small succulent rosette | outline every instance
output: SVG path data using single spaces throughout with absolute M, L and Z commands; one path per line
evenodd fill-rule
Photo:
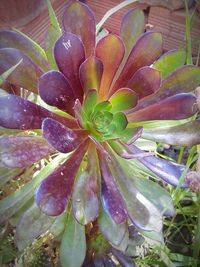
M 0 97 L 0 126 L 4 129 L 19 129 L 13 134 L 0 136 L 0 167 L 5 168 L 28 168 L 45 157 L 45 166 L 22 188 L 15 192 L 16 202 L 13 195 L 1 201 L 1 222 L 7 220 L 22 208 L 33 196 L 35 188 L 35 201 L 37 205 L 26 211 L 17 225 L 18 244 L 24 230 L 23 226 L 30 227 L 30 214 L 36 212 L 41 220 L 47 222 L 33 234 L 28 233 L 29 239 L 36 237 L 49 229 L 56 229 L 56 225 L 62 225 L 66 227 L 61 242 L 61 257 L 63 266 L 81 266 L 84 260 L 86 251 L 86 237 L 91 249 L 100 251 L 101 243 L 104 248 L 102 253 L 92 253 L 86 258 L 97 263 L 107 262 L 108 266 L 115 266 L 109 253 L 114 255 L 123 266 L 134 266 L 126 252 L 131 236 L 127 228 L 130 224 L 140 231 L 156 235 L 162 231 L 163 215 L 174 215 L 174 210 L 169 193 L 157 183 L 147 179 L 147 175 L 160 178 L 176 187 L 185 167 L 160 158 L 141 150 L 137 143 L 138 139 L 142 138 L 172 145 L 191 146 L 200 143 L 200 121 L 190 119 L 197 112 L 196 97 L 191 93 L 200 83 L 200 69 L 192 65 L 185 65 L 185 50 L 174 50 L 162 55 L 162 35 L 157 32 L 144 32 L 145 25 L 143 11 L 132 8 L 123 18 L 119 34 L 108 34 L 97 42 L 95 19 L 91 9 L 84 4 L 76 1 L 67 6 L 63 18 L 64 33 L 57 31 L 51 39 L 49 34 L 46 39 L 46 52 L 19 32 L 4 30 L 0 32 L 0 71 L 6 78 L 6 83 L 12 88 L 23 88 L 37 95 L 37 104 L 19 96 L 10 93 Z M 175 124 L 162 124 L 160 128 L 158 121 L 173 121 Z M 71 265 L 70 253 L 78 263 Z M 52 54 L 52 40 L 56 39 Z M 14 68 L 11 74 L 7 70 Z M 183 181 L 181 187 L 187 186 Z M 158 124 L 151 124 L 154 120 Z M 145 174 L 140 167 L 146 170 Z

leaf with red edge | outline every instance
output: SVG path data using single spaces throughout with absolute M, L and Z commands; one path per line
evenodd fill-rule
M 41 137 L 35 136 L 1 136 L 0 139 L 0 167 L 4 167 L 17 168 L 27 167 L 56 151 L 53 147 L 49 146 L 45 139 Z
M 98 190 L 98 167 L 96 151 L 95 146 L 89 145 L 88 153 L 88 157 L 87 166 L 85 170 L 86 171 L 81 172 L 81 173 L 77 180 L 76 184 L 74 188 L 72 200 L 72 209 L 75 217 L 78 222 L 84 225 L 85 225 L 95 220 L 98 216 L 99 211 Z
M 139 99 L 140 99 L 154 93 L 159 90 L 161 83 L 161 76 L 159 71 L 147 66 L 148 67 L 143 67 L 136 71 L 136 72 L 128 82 L 127 87 L 133 90 L 133 91 L 137 93 Z
M 3 48 L 15 48 L 19 50 L 25 55 L 38 65 L 39 67 L 45 71 L 47 71 L 49 67 L 48 64 L 48 63 L 43 54 L 38 51 L 28 39 L 29 38 L 26 38 L 21 34 L 17 32 L 10 30 L 1 30 L 0 33 L 0 49 Z
M 102 204 L 104 208 L 106 211 L 116 224 L 119 224 L 125 221 L 127 217 L 126 210 L 126 206 L 125 208 L 124 202 L 121 196 L 114 179 L 111 173 L 103 156 L 99 153 L 98 152 L 101 174 L 101 194 Z
M 16 69 L 6 80 L 12 84 L 22 87 L 35 93 L 37 93 L 37 81 L 40 76 L 41 76 L 42 72 L 42 70 L 32 61 L 25 55 L 21 52 L 18 50 L 14 48 L 4 48 L 0 49 L 0 74 L 4 73 L 6 71 L 16 64 L 22 59 L 24 60 L 21 63 Z
M 147 32 L 142 35 L 138 40 L 132 50 L 122 71 L 114 85 L 110 93 L 112 94 L 117 90 L 122 87 L 125 87 L 135 72 L 141 67 L 150 65 L 161 55 L 162 51 L 162 36 L 160 33 L 154 32 Z
M 125 14 L 122 20 L 121 25 L 120 32 L 120 36 L 124 42 L 126 49 L 125 56 L 125 60 L 126 60 L 136 42 L 140 36 L 144 31 L 145 27 L 145 19 L 143 11 L 139 9 L 132 9 L 125 13 Z
M 96 56 L 102 61 L 104 69 L 103 70 L 103 76 L 102 76 L 100 88 L 99 93 L 99 97 L 101 101 L 103 100 L 107 100 L 109 90 L 114 77 L 122 61 L 125 52 L 125 48 L 123 42 L 117 35 L 110 34 L 105 37 L 99 41 L 96 47 Z
M 76 175 L 88 146 L 88 142 L 84 142 L 71 156 L 68 160 L 67 160 L 60 166 L 55 169 L 47 178 L 43 180 L 39 187 L 37 189 L 35 195 L 35 199 L 37 204 L 42 211 L 46 214 L 52 216 L 56 216 L 62 213 L 65 209 L 70 197 Z
M 83 43 L 85 48 L 86 56 L 87 57 L 94 53 L 95 42 L 96 36 L 95 32 L 96 32 L 94 15 L 91 9 L 86 5 L 77 1 L 75 1 L 67 6 L 63 16 L 63 25 L 66 32 L 71 32 L 80 37 Z
M 194 145 L 200 144 L 200 120 L 197 120 L 190 122 L 180 125 L 171 127 L 167 127 L 150 129 L 144 129 L 142 136 L 142 137 L 147 139 L 150 140 L 154 140 L 158 142 L 173 145 L 182 146 L 186 146 L 190 147 Z
M 138 104 L 136 108 L 134 108 L 135 111 L 141 109 L 150 105 L 158 102 L 170 96 L 181 93 L 186 93 L 194 91 L 196 88 L 200 83 L 200 68 L 192 65 L 186 65 L 179 68 L 173 72 L 162 81 L 162 84 L 159 90 L 154 94 L 147 97 Z
M 129 122 L 138 121 L 159 120 L 175 120 L 184 119 L 190 117 L 196 113 L 197 111 L 197 106 L 195 105 L 196 101 L 196 97 L 194 95 L 190 94 L 179 94 L 172 96 L 165 99 L 159 102 L 142 109 L 135 112 L 130 112 L 127 116 Z
M 124 222 L 120 224 L 116 224 L 107 213 L 103 208 L 101 205 L 100 213 L 98 219 L 98 224 L 101 232 L 106 239 L 114 245 L 117 246 L 119 246 L 123 239 L 126 233 L 127 227 L 126 222 Z
M 78 128 L 77 124 L 75 120 L 66 118 L 53 113 L 38 105 L 22 98 L 14 95 L 9 95 L 0 97 L 0 126 L 11 129 L 20 129 L 24 130 L 35 129 L 40 129 L 42 125 L 42 121 L 46 118 L 51 118 L 56 120 L 62 123 L 71 128 Z
M 48 143 L 61 153 L 68 153 L 76 149 L 87 137 L 87 131 L 81 130 L 75 131 L 67 127 L 61 123 L 50 118 L 47 118 L 43 121 L 42 125 L 42 129 L 44 138 L 48 141 Z
M 106 148 L 111 156 L 112 161 L 110 165 L 109 163 L 109 168 L 112 174 L 115 178 L 116 182 L 126 206 L 128 215 L 133 223 L 140 229 L 148 231 L 154 231 L 159 232 L 162 228 L 162 217 L 161 213 L 155 205 L 147 198 L 141 193 L 137 189 L 134 184 L 133 177 L 135 172 L 131 172 L 131 177 L 126 169 L 121 167 L 120 161 L 109 147 L 106 144 Z
M 147 156 L 141 156 L 145 153 L 133 144 L 127 146 L 125 145 L 123 146 L 116 142 L 109 142 L 109 143 L 114 150 L 120 157 L 125 158 L 134 158 L 136 159 L 155 174 L 166 182 L 176 186 L 179 182 L 179 179 L 184 171 L 186 170 L 186 167 L 183 165 L 176 164 L 167 160 L 156 157 L 151 155 Z M 130 170 L 134 171 L 134 166 L 135 165 L 131 166 L 132 165 L 131 161 L 128 162 Z M 182 187 L 185 187 L 185 184 L 183 184 Z M 127 161 L 124 161 L 125 165 Z M 127 168 L 128 170 L 128 165 Z
M 137 96 L 135 92 L 128 88 L 122 88 L 120 89 L 112 95 L 109 101 L 112 105 L 112 109 L 111 110 L 112 112 L 123 111 L 134 108 L 137 104 Z
M 90 89 L 94 89 L 99 90 L 100 86 L 100 84 L 103 72 L 103 65 L 101 61 L 96 57 L 95 56 L 91 56 L 85 60 L 81 65 L 79 71 L 80 78 L 81 84 L 85 93 Z
M 49 71 L 41 76 L 39 79 L 39 84 L 38 82 L 39 89 L 39 93 L 42 99 L 48 104 L 56 107 L 59 109 L 63 110 L 71 115 L 75 114 L 73 109 L 75 101 L 75 97 L 73 93 L 73 91 L 68 81 L 62 73 L 58 71 Z
M 169 51 L 161 56 L 153 65 L 153 67 L 161 72 L 162 79 L 163 79 L 178 68 L 184 65 L 186 60 L 186 54 L 185 50 L 181 49 L 177 50 L 175 50 Z
M 65 76 L 69 82 L 73 90 L 75 97 L 82 101 L 83 96 L 83 92 L 79 79 L 79 68 L 85 59 L 85 55 L 84 48 L 82 41 L 75 35 L 71 33 L 67 32 L 66 32 L 56 41 L 54 49 L 54 53 L 55 59 L 59 69 Z
M 112 253 L 117 259 L 121 265 L 121 266 L 128 267 L 134 267 L 136 266 L 134 261 L 133 258 L 130 257 L 126 255 L 122 252 L 121 251 L 114 248 L 112 248 L 111 251 Z

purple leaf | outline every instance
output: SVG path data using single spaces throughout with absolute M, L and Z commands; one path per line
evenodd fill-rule
M 86 170 L 82 172 L 78 178 L 75 186 L 74 189 L 72 200 L 72 206 L 74 215 L 77 221 L 82 224 L 85 225 L 93 221 L 97 218 L 99 212 L 98 193 L 98 167 L 96 151 L 95 146 L 89 145 L 88 154 L 88 158 Z
M 161 143 L 164 143 L 172 145 L 185 146 L 191 147 L 192 146 L 200 144 L 200 120 L 194 120 L 194 121 L 186 123 L 181 125 L 163 128 L 147 129 L 144 130 L 142 136 L 143 137 L 150 140 L 154 140 Z
M 127 118 L 129 122 L 138 121 L 159 120 L 175 120 L 184 119 L 190 117 L 196 113 L 197 112 L 197 108 L 195 104 L 196 102 L 196 98 L 194 95 L 190 94 L 186 94 L 182 93 L 183 94 L 178 94 L 167 98 L 159 102 L 149 106 L 143 109 L 137 110 L 139 111 L 133 112 L 129 111 L 127 117 Z
M 122 39 L 124 42 L 126 49 L 125 57 L 127 60 L 127 58 L 136 42 L 141 34 L 144 32 L 145 25 L 145 19 L 143 11 L 139 9 L 132 9 L 125 13 L 125 14 L 122 20 L 120 31 L 120 35 Z
M 81 130 L 75 131 L 67 127 L 61 123 L 50 118 L 47 118 L 43 121 L 42 125 L 42 129 L 44 138 L 48 141 L 48 143 L 61 153 L 68 153 L 76 149 L 87 137 L 87 131 Z
M 56 216 L 60 214 L 64 211 L 67 204 L 68 203 L 73 186 L 76 175 L 88 146 L 88 142 L 84 142 L 71 156 L 68 160 L 67 160 L 60 166 L 55 169 L 54 172 L 49 175 L 40 185 L 37 189 L 35 194 L 36 202 L 39 207 L 42 211 L 48 215 L 52 216 Z
M 73 107 L 75 102 L 75 97 L 73 93 L 73 91 L 69 83 L 62 73 L 58 71 L 49 71 L 41 76 L 39 79 L 39 93 L 42 99 L 48 104 L 52 106 L 54 106 L 62 110 L 63 110 L 71 115 L 75 114 L 74 113 Z
M 113 220 L 101 206 L 100 212 L 98 218 L 98 222 L 99 228 L 101 232 L 107 240 L 111 243 L 116 246 L 119 246 L 123 240 L 124 237 L 126 233 L 127 228 L 127 224 L 128 223 L 124 222 L 120 224 L 116 224 Z
M 0 167 L 18 168 L 27 167 L 47 156 L 56 151 L 50 146 L 49 146 L 45 139 L 41 137 L 33 136 L 4 136 L 0 137 Z
M 48 71 L 48 63 L 44 57 L 33 45 L 30 41 L 19 33 L 14 31 L 8 30 L 1 30 L 0 33 L 0 41 L 1 39 L 0 45 L 0 49 L 3 48 L 15 48 L 19 50 L 28 57 L 34 62 L 42 69 L 45 71 Z
M 171 185 L 177 186 L 179 182 L 179 179 L 184 171 L 186 170 L 186 167 L 184 165 L 180 165 L 169 161 L 164 159 L 159 158 L 154 156 L 146 156 L 148 157 L 140 158 L 139 156 L 138 161 L 139 161 L 145 166 L 162 179 L 168 183 L 173 184 Z M 133 145 L 129 146 L 128 147 L 129 151 L 135 154 L 143 152 L 140 149 Z M 182 187 L 185 187 L 185 184 L 183 184 Z
M 117 35 L 110 34 L 105 37 L 99 41 L 96 47 L 96 56 L 102 61 L 104 69 L 99 92 L 99 96 L 100 100 L 107 100 L 109 90 L 114 77 L 122 61 L 125 52 L 125 48 L 123 42 Z
M 95 20 L 94 15 L 90 8 L 86 5 L 77 1 L 74 2 L 68 5 L 64 13 L 63 20 L 63 24 L 65 31 L 74 33 L 74 34 L 79 36 L 81 39 L 84 45 L 86 54 L 86 57 L 89 57 L 92 53 L 93 55 L 95 44 L 95 35 L 96 37 L 95 30 Z
M 114 85 L 110 93 L 112 94 L 117 90 L 122 87 L 126 87 L 126 86 L 128 82 L 136 71 L 141 68 L 141 67 L 150 65 L 159 57 L 162 52 L 162 37 L 160 33 L 152 32 L 147 32 L 142 35 L 138 40 L 132 50 L 122 71 Z
M 84 92 L 86 93 L 88 90 L 93 89 L 99 90 L 100 86 L 100 84 L 103 72 L 103 65 L 101 61 L 96 57 L 95 56 L 91 56 L 85 60 L 81 65 L 79 71 L 80 79 Z
M 40 68 L 24 54 L 18 50 L 14 48 L 2 48 L 4 49 L 0 49 L 0 74 L 4 73 L 6 71 L 16 64 L 22 59 L 24 59 L 23 60 L 16 69 L 7 79 L 10 83 L 20 87 L 22 87 L 35 93 L 37 93 L 37 81 L 40 76 L 41 76 L 42 72 Z
M 135 92 L 137 93 L 139 99 L 140 99 L 146 96 L 154 93 L 160 88 L 161 82 L 161 78 L 160 73 L 159 71 L 149 67 L 143 67 L 136 71 L 136 72 L 128 82 L 127 87 L 131 89 Z
M 79 99 L 82 103 L 83 94 L 83 92 L 79 79 L 79 68 L 81 64 L 85 59 L 85 55 L 83 43 L 81 41 L 77 36 L 71 33 L 67 32 L 65 32 L 57 41 L 54 48 L 54 53 L 55 59 L 59 69 L 65 76 L 69 82 L 73 90 L 75 97 Z
M 53 113 L 38 105 L 22 98 L 14 95 L 7 95 L 9 96 L 0 97 L 0 126 L 7 128 L 14 129 L 20 129 L 24 130 L 33 129 L 40 129 L 42 125 L 42 121 L 46 118 L 51 118 L 56 120 L 62 123 L 71 128 L 78 128 L 77 124 L 75 120 L 66 118 Z
M 136 266 L 132 258 L 128 256 L 124 255 L 124 253 L 114 248 L 112 248 L 111 251 L 112 253 L 117 259 L 121 265 L 123 267 L 134 267 Z
M 102 155 L 99 152 L 99 158 L 101 174 L 101 194 L 102 202 L 103 206 L 106 211 L 115 222 L 117 224 L 119 224 L 125 221 L 127 217 L 126 210 L 126 206 L 125 208 L 124 202 L 117 187 L 114 179 Z
M 158 208 L 147 198 L 141 193 L 138 190 L 135 186 L 134 179 L 134 175 L 133 170 L 129 168 L 129 164 L 124 159 L 116 158 L 116 154 L 106 144 L 106 148 L 109 152 L 112 157 L 112 162 L 109 166 L 110 171 L 115 178 L 116 182 L 121 194 L 127 209 L 127 213 L 132 222 L 140 229 L 148 231 L 154 231 L 159 232 L 162 228 L 162 215 Z M 125 167 L 123 166 L 123 162 L 127 163 Z
M 135 111 L 141 109 L 158 102 L 170 96 L 181 93 L 186 93 L 194 91 L 196 87 L 200 84 L 200 68 L 192 65 L 187 65 L 182 67 L 181 67 L 176 70 L 166 77 L 162 82 L 162 84 L 159 90 L 155 94 L 148 96 L 144 99 L 142 99 L 134 110 Z

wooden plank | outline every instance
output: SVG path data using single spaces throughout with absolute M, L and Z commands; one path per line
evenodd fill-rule
M 151 30 L 161 32 L 164 38 L 164 50 L 169 50 L 181 47 L 184 47 L 185 43 L 185 11 L 183 10 L 175 11 L 171 11 L 165 8 L 159 7 L 151 7 L 150 10 L 148 18 L 148 23 L 152 25 L 152 26 Z M 192 30 L 191 35 L 192 38 L 196 38 L 200 36 L 200 17 L 196 16 L 195 16 Z M 198 46 L 194 46 L 193 49 L 193 55 L 197 55 L 198 51 Z

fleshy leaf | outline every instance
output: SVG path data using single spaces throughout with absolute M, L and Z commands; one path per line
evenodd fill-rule
M 154 63 L 153 68 L 158 70 L 161 72 L 162 80 L 172 72 L 174 71 L 179 67 L 183 66 L 185 63 L 186 58 L 186 54 L 184 50 L 173 50 L 168 52 L 163 55 Z
M 41 76 L 42 72 L 36 64 L 28 58 L 28 57 L 18 50 L 14 48 L 3 48 L 1 49 L 0 50 L 0 59 L 1 63 L 0 68 L 0 74 L 1 74 L 10 68 L 15 65 L 22 59 L 24 59 L 23 60 L 16 70 L 10 75 L 7 79 L 10 83 L 24 88 L 33 92 L 37 93 L 37 79 Z
M 55 59 L 59 69 L 65 76 L 69 82 L 73 90 L 75 97 L 82 101 L 83 93 L 83 92 L 79 79 L 79 68 L 82 63 L 85 59 L 85 55 L 83 43 L 81 41 L 77 36 L 71 33 L 67 32 L 65 32 L 57 41 L 54 48 L 54 53 Z
M 120 31 L 120 35 L 122 39 L 124 42 L 126 50 L 125 57 L 126 60 L 127 58 L 140 35 L 144 32 L 144 26 L 145 28 L 144 21 L 144 14 L 142 10 L 138 9 L 131 9 L 125 14 L 122 20 Z
M 85 227 L 78 223 L 74 218 L 72 213 L 70 213 L 67 222 L 65 231 L 62 238 L 60 249 L 60 260 L 63 267 L 67 266 L 68 267 L 80 267 L 84 261 L 84 260 L 86 253 L 86 244 L 85 231 Z
M 81 65 L 79 71 L 80 78 L 81 84 L 85 93 L 90 89 L 94 89 L 99 90 L 100 86 L 100 84 L 103 72 L 103 65 L 101 61 L 96 57 L 95 56 L 91 56 L 85 60 Z
M 90 146 L 88 150 L 88 158 L 86 170 L 82 172 L 78 178 L 75 186 L 74 189 L 72 200 L 72 206 L 74 215 L 77 221 L 82 224 L 85 225 L 93 221 L 97 218 L 99 210 L 98 195 L 98 177 L 97 158 L 96 151 Z
M 162 84 L 159 90 L 154 94 L 147 97 L 138 104 L 136 108 L 134 108 L 135 111 L 141 109 L 150 105 L 158 102 L 167 97 L 172 96 L 176 94 L 183 93 L 193 92 L 200 83 L 200 68 L 192 65 L 187 65 L 179 68 L 173 72 L 162 81 Z
M 104 69 L 103 70 L 103 76 L 102 76 L 100 88 L 99 93 L 99 97 L 101 101 L 103 100 L 107 100 L 108 94 L 111 84 L 120 64 L 121 63 L 125 52 L 125 48 L 123 43 L 121 39 L 117 36 L 112 34 L 110 34 L 105 37 L 99 41 L 96 47 L 96 56 L 102 61 Z
M 49 70 L 48 69 L 48 63 L 43 55 L 44 55 L 44 51 L 43 54 L 38 51 L 34 46 L 29 40 L 29 39 L 24 37 L 21 33 L 9 30 L 1 30 L 0 33 L 0 41 L 1 39 L 0 45 L 0 49 L 5 48 L 14 48 L 19 50 L 25 55 L 29 58 L 42 69 L 45 71 Z
M 31 166 L 34 163 L 39 160 L 54 152 L 55 150 L 50 146 L 47 143 L 42 137 L 34 136 L 21 136 L 17 135 L 19 136 L 1 136 L 0 139 L 0 167 L 18 168 Z
M 162 216 L 160 212 L 154 204 L 150 201 L 142 194 L 138 191 L 134 184 L 134 182 L 131 177 L 135 174 L 132 172 L 130 177 L 126 170 L 123 168 L 113 152 L 107 147 L 108 151 L 112 156 L 112 165 L 108 165 L 113 175 L 116 179 L 116 181 L 126 205 L 128 215 L 133 223 L 140 229 L 151 231 L 155 231 L 159 232 L 162 228 Z M 121 158 L 120 161 L 124 161 Z
M 20 129 L 24 130 L 33 129 L 40 129 L 42 125 L 43 120 L 48 117 L 56 120 L 62 123 L 71 128 L 77 128 L 77 124 L 75 120 L 66 118 L 55 114 L 36 104 L 17 96 L 13 95 L 4 96 L 0 97 L 0 126 L 11 129 Z
M 126 128 L 123 132 L 122 136 L 121 137 L 122 141 L 129 145 L 133 143 L 139 138 L 141 137 L 143 129 L 143 127 L 138 127 L 134 128 Z
M 98 100 L 97 91 L 93 89 L 94 90 L 90 90 L 86 93 L 83 105 L 83 108 L 85 112 L 88 115 L 86 116 L 90 116 L 93 111 L 95 106 L 96 106 Z
M 145 138 L 150 140 L 154 140 L 161 143 L 164 143 L 172 145 L 183 146 L 187 146 L 189 147 L 195 145 L 200 144 L 200 120 L 194 120 L 196 121 L 189 122 L 181 125 L 170 127 L 150 129 L 145 129 L 142 135 Z
M 197 112 L 197 108 L 195 104 L 196 102 L 196 98 L 194 95 L 190 94 L 186 94 L 182 93 L 183 94 L 178 94 L 167 98 L 159 102 L 149 106 L 145 108 L 129 114 L 127 116 L 129 122 L 138 121 L 159 120 L 177 120 L 184 119 L 190 117 L 196 113 Z
M 121 251 L 117 250 L 114 248 L 111 249 L 113 255 L 115 256 L 121 265 L 123 267 L 134 267 L 136 266 L 133 259 L 132 258 L 128 256 L 123 254 Z
M 36 202 L 37 204 L 44 213 L 51 216 L 56 216 L 60 214 L 64 211 L 69 200 L 72 189 L 73 188 L 74 180 L 88 146 L 88 142 L 85 142 L 73 153 L 69 159 L 65 161 L 62 165 L 58 167 L 46 178 L 45 178 L 37 189 L 35 194 Z
M 109 170 L 105 160 L 104 159 L 100 153 L 99 152 L 99 156 L 101 175 L 101 194 L 102 204 L 105 210 L 112 219 L 116 224 L 119 224 L 125 221 L 127 217 L 126 210 L 123 200 L 117 187 L 113 177 Z
M 114 124 L 116 127 L 116 132 L 118 132 L 123 131 L 126 127 L 128 123 L 126 116 L 125 117 L 124 113 L 120 112 L 118 112 L 114 114 L 112 124 Z
M 134 170 L 134 166 L 130 162 L 122 160 L 121 163 L 128 173 L 131 178 L 131 175 L 134 182 L 135 188 L 155 205 L 160 211 L 166 215 L 174 216 L 175 214 L 171 197 L 169 193 L 163 188 L 156 183 L 152 181 L 145 178 L 140 177 L 132 176 Z M 147 156 L 145 157 L 138 157 L 137 160 L 144 164 L 146 167 L 151 166 L 151 171 L 156 172 L 157 175 L 161 169 L 163 172 L 166 172 L 165 176 L 172 177 L 172 171 L 174 171 L 174 175 L 176 175 L 175 181 L 177 184 L 178 180 L 177 174 L 181 175 L 180 171 L 182 167 L 172 163 L 166 160 L 154 157 L 155 156 Z M 134 153 L 136 156 L 142 154 L 144 152 L 133 145 L 128 146 L 124 145 L 128 153 Z M 167 165 L 170 171 L 167 172 Z M 155 171 L 157 167 L 157 172 Z
M 141 67 L 150 65 L 159 57 L 162 52 L 162 36 L 160 33 L 154 32 L 147 32 L 142 35 L 138 40 L 132 50 L 122 71 L 114 85 L 111 91 L 111 95 L 112 94 L 117 90 L 122 87 L 125 87 L 135 72 Z
M 45 177 L 51 173 L 63 160 L 66 156 L 67 155 L 60 154 L 60 155 L 56 157 L 43 168 L 40 171 L 40 172 L 35 175 L 30 182 L 26 183 L 25 185 L 21 187 L 12 194 L 11 194 L 2 200 L 0 202 L 0 223 L 5 222 L 15 214 L 22 208 L 25 206 L 28 201 L 30 201 L 34 194 L 35 189 Z
M 99 214 L 98 221 L 99 227 L 104 237 L 110 242 L 114 245 L 118 246 L 121 243 L 126 232 L 126 223 L 124 222 L 120 224 L 116 224 L 106 212 L 102 207 Z
M 184 165 L 180 165 L 169 161 L 164 159 L 159 158 L 151 155 L 147 155 L 142 157 L 142 154 L 144 154 L 144 152 L 132 144 L 128 146 L 123 147 L 118 143 L 110 142 L 109 144 L 111 145 L 114 150 L 119 156 L 123 158 L 125 156 L 122 154 L 128 153 L 134 155 L 134 159 L 135 158 L 146 167 L 159 177 L 165 181 L 171 184 L 176 186 L 179 182 L 179 179 L 184 171 L 187 169 Z M 134 164 L 132 164 L 132 161 L 129 161 L 130 166 L 126 168 L 128 169 L 129 168 L 134 172 Z M 123 160 L 122 163 L 127 164 Z M 182 187 L 185 187 L 185 184 L 183 184 Z
M 41 76 L 39 79 L 39 84 L 38 82 L 39 89 L 39 93 L 42 99 L 48 104 L 52 106 L 56 106 L 57 108 L 65 111 L 71 115 L 75 114 L 73 109 L 75 101 L 75 97 L 73 93 L 73 91 L 69 83 L 65 77 L 61 72 L 57 71 L 49 71 Z
M 139 99 L 140 99 L 148 95 L 155 93 L 160 88 L 161 82 L 161 76 L 159 71 L 154 69 L 150 67 L 143 67 L 136 71 L 136 72 L 128 82 L 127 87 L 133 90 L 134 90 L 135 93 L 137 93 Z
M 47 231 L 51 226 L 55 220 L 55 218 L 53 217 L 47 216 L 46 214 L 42 213 L 40 209 L 34 204 L 23 214 L 23 215 L 18 223 L 16 228 L 15 239 L 15 243 L 20 251 L 24 249 L 36 238 Z
M 44 138 L 48 141 L 49 144 L 57 150 L 62 153 L 68 153 L 76 149 L 87 137 L 87 131 L 82 130 L 74 131 L 73 130 L 58 122 L 50 118 L 46 118 L 43 122 L 42 125 L 42 129 Z
M 64 13 L 63 20 L 63 24 L 65 31 L 74 33 L 76 35 L 80 37 L 84 45 L 86 54 L 86 57 L 88 57 L 94 53 L 95 41 L 95 20 L 94 15 L 91 9 L 86 5 L 77 1 L 74 2 L 68 5 Z
M 122 88 L 113 94 L 109 100 L 112 105 L 112 109 L 111 110 L 112 112 L 123 111 L 130 109 L 135 107 L 137 103 L 137 96 L 134 91 L 133 91 L 128 88 Z

